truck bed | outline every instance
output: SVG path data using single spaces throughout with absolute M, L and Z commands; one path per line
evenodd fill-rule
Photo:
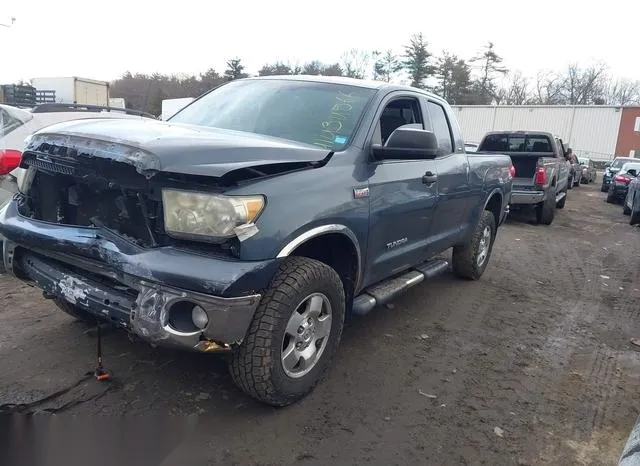
M 544 158 L 554 157 L 553 153 L 543 152 L 503 152 L 481 151 L 482 152 L 477 152 L 473 155 L 480 155 L 501 154 L 509 156 L 516 170 L 516 180 L 513 181 L 515 185 L 517 179 L 523 179 L 532 180 L 535 174 L 539 159 Z

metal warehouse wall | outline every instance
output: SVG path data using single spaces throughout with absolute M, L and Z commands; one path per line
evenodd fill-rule
M 536 130 L 552 132 L 568 142 L 576 154 L 589 156 L 595 159 L 609 159 L 614 157 L 622 113 L 621 107 L 597 106 L 452 106 L 460 123 L 466 142 L 479 142 L 486 132 L 496 130 Z

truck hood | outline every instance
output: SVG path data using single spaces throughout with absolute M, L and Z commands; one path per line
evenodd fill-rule
M 68 157 L 92 157 L 107 158 L 134 165 L 138 171 L 149 178 L 158 172 L 166 172 L 221 177 L 233 171 L 245 168 L 279 165 L 296 169 L 321 165 L 327 162 L 332 153 L 314 146 L 257 134 L 198 126 L 179 125 L 155 120 L 102 120 L 75 120 L 49 126 L 35 133 L 29 141 L 25 150 L 53 156 Z M 272 167 L 269 173 L 279 172 Z

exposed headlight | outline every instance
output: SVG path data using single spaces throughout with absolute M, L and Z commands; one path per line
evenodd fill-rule
M 190 191 L 170 189 L 163 189 L 162 193 L 163 203 L 165 231 L 171 236 L 199 240 L 212 241 L 229 238 L 237 235 L 235 229 L 240 226 L 253 223 L 264 208 L 265 199 L 262 195 L 248 196 L 228 196 Z

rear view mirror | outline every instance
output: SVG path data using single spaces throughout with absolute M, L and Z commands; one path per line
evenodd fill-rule
M 434 133 L 420 128 L 413 125 L 405 125 L 395 129 L 388 138 L 384 146 L 378 145 L 372 146 L 372 152 L 376 160 L 393 159 L 412 159 L 435 158 L 438 153 L 438 142 Z

